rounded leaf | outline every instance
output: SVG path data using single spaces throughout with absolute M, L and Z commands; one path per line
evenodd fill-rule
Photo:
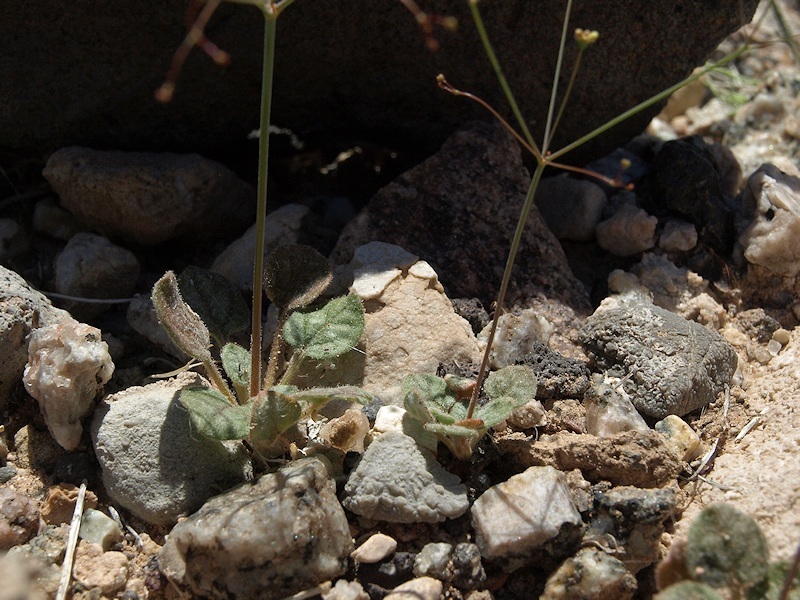
M 512 365 L 492 373 L 488 376 L 484 386 L 487 396 L 491 399 L 505 397 L 510 397 L 516 402 L 516 406 L 520 406 L 536 398 L 537 380 L 535 373 L 528 367 L 523 365 Z
M 178 284 L 183 298 L 200 317 L 217 341 L 223 342 L 230 339 L 232 335 L 247 328 L 250 324 L 250 312 L 237 287 L 224 276 L 218 273 L 196 267 L 190 265 L 178 277 Z
M 217 390 L 206 387 L 189 387 L 180 391 L 180 401 L 188 411 L 192 430 L 206 437 L 219 440 L 234 440 L 248 438 L 252 405 L 233 405 Z
M 329 260 L 312 247 L 296 244 L 289 244 L 277 248 L 270 253 L 265 263 L 265 285 L 267 297 L 282 310 L 292 310 L 306 306 L 318 298 L 331 282 L 332 276 Z
M 337 357 L 351 350 L 358 344 L 364 328 L 364 310 L 360 299 L 354 294 L 332 300 L 320 309 L 309 312 L 295 312 L 287 320 L 283 330 L 284 340 L 292 347 L 303 352 L 306 357 L 317 360 L 325 360 Z
M 204 363 L 213 361 L 209 350 L 211 344 L 208 330 L 200 317 L 184 300 L 180 292 L 175 274 L 169 271 L 154 285 L 151 296 L 158 319 L 176 346 L 188 355 Z
M 752 518 L 732 506 L 725 504 L 715 504 L 704 509 L 690 527 L 686 552 L 686 563 L 690 576 L 694 579 L 715 587 L 749 585 L 759 582 L 766 576 L 768 569 L 768 548 L 761 530 Z

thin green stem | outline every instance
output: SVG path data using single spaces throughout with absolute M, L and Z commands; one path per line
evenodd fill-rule
M 537 165 L 520 214 L 512 241 L 496 303 L 495 312 L 478 375 L 476 385 L 472 393 L 466 418 L 471 419 L 473 415 L 483 381 L 488 371 L 492 347 L 500 317 L 503 311 L 503 305 L 513 269 L 514 264 L 526 223 L 532 206 L 535 193 L 546 166 L 546 162 L 540 161 Z
M 558 86 L 566 43 L 569 20 L 571 13 L 572 0 L 568 0 L 566 7 L 558 53 L 555 72 L 551 90 L 551 96 L 548 111 L 542 148 L 543 155 L 547 156 L 552 136 L 551 132 L 552 128 L 553 115 L 555 108 L 558 90 Z
M 272 3 L 267 3 L 262 10 L 265 19 L 264 52 L 262 76 L 262 93 L 260 119 L 259 154 L 257 197 L 256 236 L 254 258 L 252 316 L 250 396 L 254 397 L 258 394 L 261 377 L 261 349 L 262 331 L 261 327 L 265 236 L 264 232 L 266 219 L 269 146 L 269 130 L 271 114 L 276 29 L 278 13 Z
M 571 94 L 580 66 L 585 47 L 580 47 L 571 73 L 567 88 L 561 103 L 556 117 L 553 123 L 549 138 L 547 142 L 547 147 L 555 136 L 556 131 L 564 112 Z
M 505 96 L 529 146 L 535 150 L 534 154 L 540 159 L 542 154 L 534 140 L 528 127 L 527 122 L 521 112 L 504 74 L 490 41 L 483 21 L 478 8 L 478 0 L 469 0 L 468 4 L 471 11 L 472 17 L 485 51 Z
M 749 44 L 745 44 L 738 49 L 698 72 L 644 101 L 618 116 L 572 143 L 549 155 L 548 160 L 552 161 L 564 155 L 598 136 L 645 109 L 667 98 L 677 90 L 702 77 L 709 72 L 731 62 L 750 49 Z

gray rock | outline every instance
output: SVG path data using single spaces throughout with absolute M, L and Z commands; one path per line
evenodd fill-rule
M 43 174 L 60 198 L 62 205 L 84 224 L 106 236 L 142 244 L 156 244 L 176 238 L 189 239 L 215 237 L 238 233 L 253 220 L 255 193 L 251 187 L 223 165 L 194 154 L 187 155 L 100 151 L 79 147 L 68 147 L 53 153 L 46 164 Z
M 658 221 L 656 217 L 650 216 L 642 209 L 629 202 L 625 202 L 620 205 L 611 217 L 597 224 L 595 231 L 598 245 L 605 250 L 616 256 L 624 257 L 633 256 L 654 247 L 656 241 L 655 230 Z
M 48 235 L 56 239 L 66 242 L 78 233 L 82 231 L 83 227 L 78 222 L 69 212 L 57 204 L 53 198 L 46 198 L 37 202 L 34 208 L 34 212 L 32 218 L 32 226 L 35 231 Z
M 565 357 L 551 349 L 542 343 L 532 344 L 531 352 L 522 358 L 517 364 L 523 364 L 532 369 L 537 378 L 537 390 L 536 397 L 543 400 L 552 399 L 575 398 L 582 399 L 584 394 L 590 385 L 589 376 L 590 372 L 587 366 L 581 361 Z
M 28 363 L 24 369 L 23 381 L 27 392 L 37 400 L 48 429 L 53 437 L 65 450 L 72 451 L 79 446 L 83 430 L 82 420 L 91 414 L 94 402 L 104 384 L 110 380 L 115 368 L 99 329 L 68 318 L 58 323 L 37 329 L 31 334 L 28 350 Z
M 624 377 L 623 388 L 637 409 L 646 416 L 662 419 L 669 414 L 681 416 L 707 405 L 729 384 L 739 362 L 734 348 L 718 334 L 700 325 L 654 305 L 637 294 L 630 295 L 607 298 L 589 319 L 580 333 L 580 339 L 587 353 L 601 369 L 610 369 L 612 375 Z
M 128 298 L 135 288 L 140 272 L 140 265 L 135 255 L 126 249 L 113 244 L 102 236 L 90 233 L 79 233 L 72 237 L 55 261 L 55 288 L 58 293 L 88 299 L 115 299 Z M 99 314 L 107 308 L 107 304 L 92 304 L 84 302 L 76 302 L 65 305 L 77 319 L 87 319 Z
M 674 489 L 641 489 L 633 487 L 618 487 L 604 492 L 599 491 L 595 493 L 594 510 L 587 537 L 600 539 L 604 536 L 611 535 L 620 547 L 624 547 L 626 551 L 621 560 L 633 574 L 661 559 L 661 538 L 665 528 L 665 522 L 674 517 L 677 504 L 677 495 Z
M 516 363 L 539 346 L 547 344 L 553 332 L 553 326 L 533 308 L 502 314 L 498 322 L 491 353 L 491 368 L 498 370 Z M 489 323 L 477 336 L 478 340 L 485 348 L 493 325 Z
M 123 535 L 117 523 L 112 519 L 99 510 L 91 509 L 86 509 L 83 514 L 79 532 L 80 537 L 88 542 L 101 546 L 104 551 L 108 551 L 113 543 L 121 540 Z
M 162 82 L 175 49 L 185 37 L 185 1 L 175 0 L 143 6 L 122 4 L 107 12 L 105 3 L 94 1 L 74 6 L 56 28 L 44 15 L 57 14 L 62 4 L 51 0 L 43 4 L 9 0 L 0 27 L 0 38 L 7 40 L 0 100 L 6 108 L 0 121 L 0 140 L 9 148 L 55 147 L 65 143 L 93 144 L 99 147 L 214 148 L 221 154 L 233 144 L 255 146 L 244 138 L 257 124 L 264 21 L 246 7 L 223 5 L 209 26 L 208 36 L 232 56 L 232 65 L 223 71 L 196 49 L 182 73 L 174 103 L 165 107 L 153 101 L 153 91 Z M 281 16 L 277 41 L 274 116 L 301 136 L 320 133 L 352 139 L 365 139 L 435 148 L 454 127 L 485 112 L 473 103 L 443 94 L 434 83 L 438 72 L 503 109 L 502 95 L 477 37 L 465 2 L 449 0 L 420 8 L 457 17 L 461 26 L 455 34 L 436 28 L 440 51 L 430 53 L 415 18 L 398 2 L 388 2 L 377 11 L 371 0 L 348 3 L 345 15 L 336 2 L 296 3 Z M 695 66 L 702 64 L 723 37 L 748 21 L 758 2 L 727 0 L 719 4 L 689 3 L 677 12 L 672 5 L 659 3 L 637 11 L 622 1 L 577 3 L 569 22 L 602 32 L 600 41 L 588 51 L 555 144 L 574 139 L 688 75 Z M 563 0 L 549 0 L 545 3 L 500 3 L 482 9 L 495 49 L 537 140 L 541 139 L 564 7 Z M 655 106 L 605 136 L 602 145 L 609 149 L 642 130 L 660 108 Z M 565 67 L 571 66 L 575 46 L 569 41 Z
M 800 179 L 786 174 L 770 164 L 764 164 L 749 179 L 741 201 L 746 205 L 755 206 L 755 218 L 740 237 L 739 242 L 743 247 L 745 259 L 750 263 L 764 267 L 777 274 L 787 277 L 796 277 L 800 272 L 800 250 L 796 242 L 800 233 Z
M 211 499 L 198 511 L 174 527 L 159 555 L 159 567 L 171 579 L 188 585 L 195 594 L 206 598 L 237 599 L 281 598 L 344 574 L 353 543 L 345 514 L 336 498 L 335 487 L 322 461 L 313 458 L 290 462 L 276 473 L 265 475 L 254 483 L 247 483 Z
M 523 165 L 517 141 L 497 123 L 474 122 L 466 126 L 451 136 L 438 153 L 402 175 L 375 195 L 359 216 L 348 224 L 331 256 L 333 263 L 343 264 L 350 261 L 357 247 L 376 239 L 399 246 L 428 262 L 441 277 L 441 282 L 450 297 L 476 297 L 487 307 L 495 300 L 513 233 L 531 178 Z M 580 311 L 589 312 L 588 296 L 580 283 L 572 275 L 563 251 L 537 211 L 532 210 L 523 236 L 507 298 L 507 305 L 541 296 Z
M 489 559 L 522 557 L 558 536 L 563 526 L 581 527 L 582 520 L 572 501 L 570 491 L 563 474 L 550 466 L 531 467 L 484 492 L 474 503 L 471 510 L 472 523 L 475 530 L 476 543 L 483 557 Z
M 594 547 L 588 547 L 580 549 L 577 554 L 567 560 L 548 578 L 544 591 L 539 600 L 581 600 L 588 597 L 594 600 L 630 600 L 637 588 L 637 581 L 622 561 Z
M 105 488 L 111 498 L 140 518 L 153 524 L 174 524 L 180 516 L 194 512 L 210 497 L 227 489 L 251 476 L 251 467 L 248 456 L 241 444 L 204 439 L 191 431 L 188 414 L 178 399 L 178 390 L 191 385 L 202 385 L 202 379 L 195 374 L 183 373 L 176 378 L 140 387 L 133 387 L 108 397 L 98 407 L 91 425 L 91 433 Z
M 604 191 L 596 184 L 587 180 L 578 180 L 562 176 L 542 179 L 536 192 L 535 201 L 543 218 L 557 239 L 588 243 L 594 239 L 596 226 L 601 219 L 607 200 Z
M 346 483 L 342 503 L 345 508 L 356 514 L 370 519 L 400 523 L 439 522 L 462 515 L 468 508 L 467 490 L 458 477 L 446 471 L 433 457 L 431 453 L 418 447 L 414 439 L 396 430 L 392 430 L 380 435 L 367 449 Z
M 453 548 L 452 544 L 442 542 L 434 543 L 432 542 L 425 545 L 415 557 L 413 571 L 416 576 L 429 576 L 441 580 L 447 580 L 451 574 L 448 569 Z
M 53 307 L 49 300 L 41 293 L 32 289 L 18 274 L 0 265 L 0 410 L 5 406 L 14 387 L 22 385 L 21 380 L 27 358 L 28 335 L 36 328 L 58 322 L 69 316 L 66 311 Z
M 463 590 L 469 590 L 481 587 L 486 580 L 486 575 L 482 563 L 480 550 L 477 545 L 472 543 L 463 542 L 456 545 L 453 551 L 450 561 L 450 565 L 451 575 L 449 580 L 454 586 Z

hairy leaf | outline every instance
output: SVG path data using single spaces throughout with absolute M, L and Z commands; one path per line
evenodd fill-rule
M 219 440 L 229 440 L 244 439 L 248 437 L 250 426 L 250 416 L 252 405 L 246 405 L 240 406 L 231 404 L 221 393 L 214 389 L 206 387 L 190 387 L 181 390 L 179 398 L 181 402 L 188 411 L 192 430 L 206 437 Z
M 231 338 L 231 336 L 247 328 L 250 324 L 250 312 L 237 287 L 224 276 L 208 270 L 189 266 L 178 277 L 178 284 L 184 299 L 201 318 L 208 328 L 211 334 L 220 345 Z
M 232 343 L 228 343 L 221 349 L 221 358 L 224 371 L 233 384 L 240 402 L 248 400 L 250 381 L 251 358 L 250 352 L 237 344 Z
M 277 247 L 267 258 L 265 266 L 265 285 L 267 297 L 282 310 L 293 310 L 306 306 L 318 298 L 331 282 L 332 276 L 329 261 L 315 249 L 304 245 L 291 244 Z
M 535 398 L 537 389 L 537 377 L 529 367 L 522 365 L 512 365 L 491 373 L 484 384 L 484 388 L 490 400 L 502 397 L 512 397 L 519 407 Z
M 360 299 L 353 294 L 332 300 L 320 309 L 309 312 L 295 312 L 288 318 L 283 330 L 284 339 L 292 347 L 303 352 L 306 357 L 318 360 L 325 360 L 337 357 L 353 349 L 358 343 L 364 328 L 364 310 Z
M 301 418 L 302 410 L 298 402 L 281 390 L 289 386 L 276 386 L 267 390 L 261 391 L 256 399 L 250 426 L 250 438 L 254 441 L 272 442 L 281 434 L 297 422 Z
M 152 290 L 152 299 L 159 321 L 177 347 L 193 358 L 205 363 L 211 362 L 212 358 L 209 350 L 210 344 L 210 338 L 208 330 L 201 319 L 182 298 L 175 275 L 172 271 L 168 271 L 162 278 L 157 281 Z

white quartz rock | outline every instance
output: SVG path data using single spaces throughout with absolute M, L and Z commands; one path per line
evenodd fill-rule
M 101 340 L 100 330 L 69 318 L 59 323 L 38 329 L 32 332 L 28 350 L 29 359 L 24 372 L 23 379 L 27 392 L 37 400 L 48 429 L 55 440 L 66 450 L 75 450 L 79 444 L 83 429 L 81 421 L 91 413 L 95 398 L 103 385 L 110 379 L 114 371 L 114 365 L 109 354 L 107 344 Z

